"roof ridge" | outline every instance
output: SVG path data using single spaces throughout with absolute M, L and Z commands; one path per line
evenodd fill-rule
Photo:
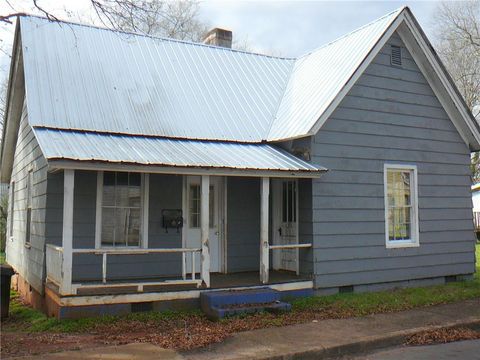
M 241 50 L 211 45 L 193 41 L 176 39 L 167 37 L 150 35 L 136 32 L 113 29 L 108 28 L 97 25 L 80 23 L 79 22 L 62 20 L 51 20 L 45 17 L 31 14 L 27 14 L 18 16 L 20 18 L 34 18 L 43 20 L 51 23 L 71 25 L 89 28 L 94 29 L 107 31 L 115 33 L 148 38 L 157 40 L 173 42 L 178 43 L 182 43 L 186 45 L 205 47 L 222 51 L 228 51 L 236 53 L 240 53 L 282 60 L 296 60 L 296 57 L 286 57 L 276 56 Z
M 309 52 L 302 55 L 296 59 L 297 61 L 302 59 L 322 49 L 351 35 L 372 25 L 396 13 L 400 14 L 402 11 L 408 8 L 408 6 L 403 6 L 399 8 L 386 14 L 372 21 L 341 36 L 317 48 L 316 48 Z

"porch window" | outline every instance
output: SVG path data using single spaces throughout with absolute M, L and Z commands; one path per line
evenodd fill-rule
M 103 177 L 103 181 L 101 211 L 101 245 L 118 247 L 131 246 L 135 247 L 140 245 L 140 232 L 142 221 L 141 217 L 142 213 L 142 187 L 141 174 L 137 173 L 117 172 L 104 172 Z
M 189 195 L 189 228 L 200 228 L 201 214 L 201 188 L 200 184 L 190 184 Z M 210 185 L 209 198 L 209 227 L 212 228 L 214 227 L 214 187 Z
M 385 194 L 385 214 L 386 244 L 387 248 L 418 246 L 419 244 L 418 223 L 417 170 L 416 166 L 386 164 L 384 170 Z

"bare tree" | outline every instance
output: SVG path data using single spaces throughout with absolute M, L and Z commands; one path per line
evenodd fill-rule
M 466 103 L 478 121 L 480 121 L 480 0 L 472 0 L 474 1 L 456 2 L 443 2 L 439 4 L 435 15 L 436 29 L 436 48 L 446 67 L 464 98 Z M 472 179 L 475 183 L 480 181 L 480 158 L 478 153 L 472 155 Z
M 120 30 L 137 32 L 152 35 L 163 36 L 182 40 L 201 41 L 207 30 L 206 24 L 199 19 L 199 2 L 192 0 L 171 1 L 149 0 L 91 0 L 94 8 L 100 20 L 108 27 Z

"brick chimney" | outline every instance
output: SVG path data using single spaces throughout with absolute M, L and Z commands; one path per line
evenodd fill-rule
M 232 31 L 227 30 L 219 28 L 215 28 L 211 30 L 204 36 L 203 43 L 210 45 L 228 48 L 232 48 Z

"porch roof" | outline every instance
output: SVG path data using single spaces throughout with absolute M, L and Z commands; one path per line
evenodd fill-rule
M 134 167 L 138 170 L 147 172 L 153 169 L 163 172 L 196 173 L 200 171 L 210 170 L 212 174 L 228 174 L 230 170 L 242 175 L 269 174 L 290 177 L 316 177 L 328 169 L 323 167 L 311 164 L 275 146 L 264 143 L 258 144 L 215 141 L 211 141 L 176 139 L 161 137 L 138 136 L 92 132 L 53 129 L 38 127 L 34 127 L 34 132 L 44 155 L 52 167 L 61 168 L 97 168 L 108 169 L 116 166 L 129 167 Z

